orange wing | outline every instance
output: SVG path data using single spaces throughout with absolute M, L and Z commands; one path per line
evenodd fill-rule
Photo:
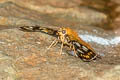
M 77 56 L 79 57 L 84 61 L 90 61 L 94 59 L 96 59 L 97 54 L 95 52 L 93 48 L 87 43 L 80 38 L 76 32 L 69 28 L 66 28 L 67 33 L 73 45 L 74 45 Z

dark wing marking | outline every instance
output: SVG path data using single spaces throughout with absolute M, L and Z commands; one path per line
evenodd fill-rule
M 76 52 L 77 56 L 83 60 L 84 61 L 90 61 L 94 59 L 96 59 L 97 54 L 90 49 L 86 48 L 88 47 L 81 44 L 76 41 L 73 41 L 72 44 L 74 45 Z
M 57 30 L 52 29 L 50 28 L 38 26 L 37 25 L 35 26 L 25 26 L 19 27 L 20 30 L 30 32 L 40 32 L 48 34 L 53 36 L 57 36 L 58 35 Z

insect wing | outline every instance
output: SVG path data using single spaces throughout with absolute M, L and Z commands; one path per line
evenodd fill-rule
M 75 48 L 77 56 L 79 57 L 84 61 L 90 61 L 96 58 L 96 53 L 90 49 L 86 46 L 85 46 L 80 43 L 76 41 L 73 41 L 73 44 Z
M 20 30 L 28 32 L 40 32 L 48 34 L 53 36 L 57 36 L 57 31 L 59 31 L 55 28 L 54 30 L 54 28 L 44 27 L 39 26 L 35 25 L 37 26 L 25 26 L 19 27 Z

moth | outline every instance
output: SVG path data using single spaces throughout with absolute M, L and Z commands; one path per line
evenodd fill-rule
M 37 25 L 35 26 L 23 26 L 19 28 L 19 29 L 23 31 L 34 32 L 41 32 L 46 33 L 50 35 L 55 36 L 56 38 L 51 44 L 49 47 L 50 49 L 53 45 L 54 47 L 57 43 L 61 43 L 60 55 L 62 52 L 63 46 L 65 46 L 65 45 L 69 47 L 71 51 L 72 50 L 73 51 L 75 56 L 80 58 L 84 61 L 88 61 L 86 62 L 96 59 L 97 55 L 93 48 L 87 43 L 80 38 L 76 32 L 68 27 L 61 27 L 57 29 L 45 27 L 37 26 Z

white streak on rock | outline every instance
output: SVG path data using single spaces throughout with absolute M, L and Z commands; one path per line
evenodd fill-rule
M 82 38 L 84 41 L 89 42 L 94 42 L 98 44 L 105 45 L 116 45 L 120 43 L 120 36 L 116 36 L 112 38 L 107 39 L 109 38 L 104 38 L 91 35 L 85 35 L 87 34 L 83 35 L 79 35 L 81 39 Z

